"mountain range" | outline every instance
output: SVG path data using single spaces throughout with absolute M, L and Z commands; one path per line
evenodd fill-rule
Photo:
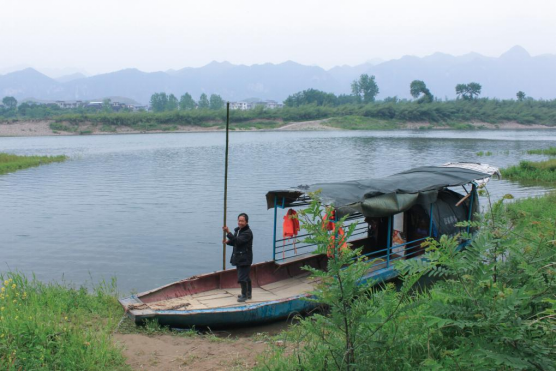
M 290 61 L 278 64 L 236 65 L 226 62 L 212 62 L 202 67 L 158 72 L 145 72 L 135 69 L 127 69 L 88 77 L 78 73 L 53 79 L 31 68 L 0 75 L 0 97 L 13 96 L 20 101 L 28 99 L 43 100 L 88 100 L 101 97 L 116 96 L 126 97 L 144 104 L 148 103 L 152 94 L 156 92 L 172 93 L 178 97 L 187 92 L 197 99 L 203 93 L 220 95 L 225 100 L 240 101 L 250 97 L 283 101 L 289 95 L 310 88 L 338 94 L 350 94 L 350 83 L 364 73 L 375 76 L 380 92 L 377 99 L 388 97 L 411 98 L 409 88 L 412 80 L 423 80 L 435 97 L 452 99 L 456 97 L 455 86 L 460 83 L 478 82 L 483 87 L 481 96 L 504 99 L 516 98 L 516 92 L 521 91 L 534 98 L 554 99 L 556 95 L 556 55 L 549 54 L 532 57 L 523 47 L 516 46 L 498 57 L 488 57 L 475 53 L 459 56 L 437 53 L 424 57 L 405 56 L 401 58 L 382 62 L 370 62 L 355 66 L 341 66 L 326 70 L 320 67 L 303 65 Z

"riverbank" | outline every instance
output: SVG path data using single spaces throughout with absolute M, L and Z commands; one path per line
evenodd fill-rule
M 366 119 L 348 121 L 344 119 L 327 119 L 285 123 L 281 121 L 266 122 L 259 120 L 252 123 L 243 123 L 238 127 L 232 125 L 231 129 L 235 131 L 322 131 L 339 130 L 456 130 L 466 129 L 471 130 L 477 129 L 492 130 L 515 130 L 554 129 L 556 128 L 537 124 L 526 125 L 511 121 L 494 124 L 476 121 L 451 125 L 425 122 L 390 123 L 385 121 Z M 45 136 L 105 135 L 112 134 L 175 133 L 224 131 L 224 126 L 220 124 L 201 126 L 190 125 L 186 126 L 166 125 L 138 128 L 123 126 L 116 126 L 96 125 L 92 123 L 82 123 L 77 125 L 56 123 L 53 119 L 32 121 L 0 122 L 0 137 Z

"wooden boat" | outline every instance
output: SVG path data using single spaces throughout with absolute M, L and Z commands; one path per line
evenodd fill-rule
M 305 313 L 316 307 L 316 302 L 306 300 L 319 282 L 301 267 L 308 266 L 319 269 L 327 269 L 327 256 L 313 253 L 315 246 L 302 242 L 304 234 L 291 238 L 277 238 L 277 209 L 297 208 L 309 205 L 308 193 L 320 190 L 319 198 L 322 204 L 334 206 L 336 218 L 347 215 L 347 223 L 358 223 L 350 241 L 351 248 L 362 248 L 362 254 L 368 257 L 369 269 L 363 280 L 388 281 L 398 276 L 393 264 L 398 260 L 419 258 L 424 252 L 421 243 L 429 237 L 436 238 L 444 234 L 456 234 L 471 229 L 455 227 L 455 222 L 471 220 L 478 209 L 477 189 L 485 184 L 493 174 L 498 174 L 498 169 L 482 164 L 457 163 L 434 167 L 423 167 L 392 175 L 386 178 L 310 185 L 291 189 L 271 191 L 266 195 L 268 208 L 274 210 L 274 227 L 273 260 L 252 265 L 251 276 L 253 287 L 253 299 L 241 304 L 236 299 L 240 291 L 235 268 L 192 277 L 120 300 L 128 315 L 137 323 L 155 317 L 160 324 L 173 327 L 208 326 L 213 328 L 263 323 L 285 318 L 295 313 Z M 466 196 L 448 188 L 462 186 Z M 461 241 L 463 246 L 469 241 Z

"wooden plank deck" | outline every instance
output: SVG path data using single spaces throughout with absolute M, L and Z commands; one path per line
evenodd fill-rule
M 296 296 L 312 291 L 321 279 L 312 277 L 308 273 L 304 273 L 303 275 L 271 283 L 257 288 L 253 288 L 252 295 L 253 299 L 249 300 L 245 303 L 237 303 L 237 297 L 240 293 L 240 288 L 230 289 L 222 289 L 212 290 L 201 293 L 144 304 L 146 309 L 155 310 L 183 310 L 183 311 L 204 309 L 227 308 L 249 304 L 265 302 L 284 299 L 291 297 Z M 370 273 L 386 267 L 386 261 L 382 259 L 375 259 L 367 272 Z
M 249 304 L 285 299 L 289 297 L 300 295 L 314 289 L 317 282 L 317 279 L 312 279 L 306 274 L 300 276 L 276 282 L 257 288 L 253 288 L 252 293 L 253 299 L 249 300 L 245 303 L 241 303 L 237 302 L 237 297 L 240 293 L 240 288 L 230 289 L 222 289 L 212 290 L 202 293 L 145 304 L 152 310 L 191 310 L 204 309 L 225 308 L 239 306 L 243 306 Z

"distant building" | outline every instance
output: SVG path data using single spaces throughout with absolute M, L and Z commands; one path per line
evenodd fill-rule
M 247 110 L 251 108 L 249 103 L 245 102 L 230 102 L 230 109 L 235 110 Z
M 73 101 L 63 101 L 59 100 L 54 102 L 57 105 L 61 108 L 64 109 L 73 109 L 78 108 L 84 106 L 84 104 L 81 100 Z
M 103 105 L 103 102 L 93 101 L 92 102 L 88 102 L 85 107 L 87 108 L 102 109 Z

